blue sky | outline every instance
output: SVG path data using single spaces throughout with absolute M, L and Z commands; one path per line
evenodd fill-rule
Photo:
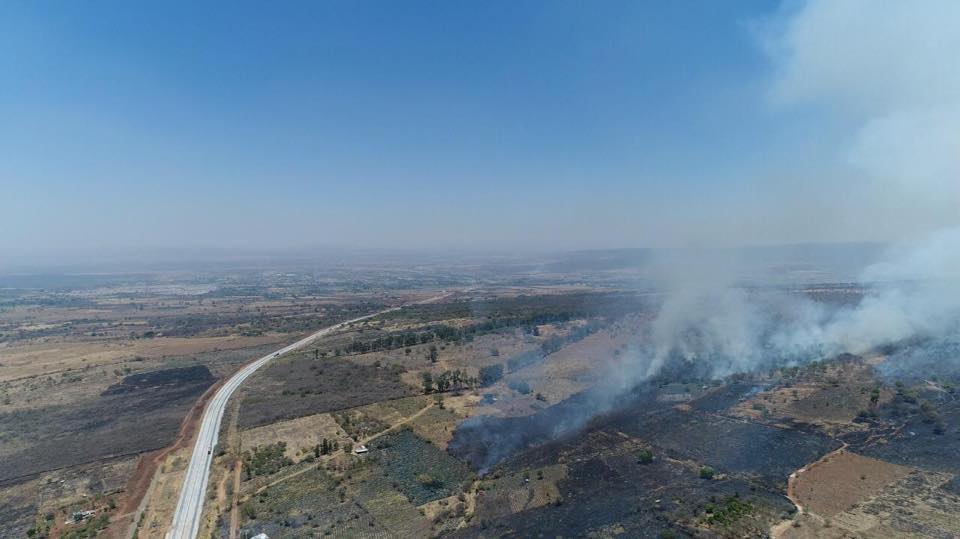
M 800 174 L 836 177 L 837 144 L 859 119 L 816 104 L 770 104 L 779 67 L 761 37 L 794 15 L 777 2 L 309 2 L 140 3 L 104 2 L 5 2 L 0 9 L 0 219 L 0 249 L 64 251 L 143 247 L 302 247 L 336 245 L 375 247 L 614 247 L 698 242 L 767 243 L 832 239 L 874 239 L 856 228 L 841 233 L 799 223 L 795 215 L 770 204 L 782 196 L 796 198 Z M 822 199 L 803 201 L 825 209 Z

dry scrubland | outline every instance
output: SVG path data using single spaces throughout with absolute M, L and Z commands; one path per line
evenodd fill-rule
M 889 351 L 869 357 L 848 356 L 718 380 L 697 377 L 698 369 L 668 368 L 664 374 L 612 399 L 597 383 L 637 354 L 656 307 L 656 297 L 572 287 L 501 287 L 480 288 L 438 304 L 413 306 L 353 325 L 301 352 L 278 359 L 251 377 L 230 405 L 215 457 L 203 522 L 204 534 L 226 538 L 265 532 L 272 537 L 711 536 L 845 537 L 948 536 L 960 534 L 954 516 L 960 509 L 960 405 L 954 397 L 955 373 L 931 371 L 920 378 L 899 378 L 886 372 Z M 142 452 L 169 444 L 185 411 L 209 385 L 258 351 L 295 336 L 277 330 L 249 331 L 255 321 L 237 322 L 237 305 L 221 298 L 216 305 L 231 315 L 190 336 L 167 337 L 160 328 L 180 328 L 176 322 L 148 326 L 123 318 L 123 333 L 135 325 L 142 331 L 135 337 L 37 334 L 4 342 L 13 353 L 3 387 L 10 400 L 0 412 L 0 455 L 11 458 L 41 449 L 52 433 L 91 437 L 129 457 L 88 449 L 89 464 L 78 463 L 47 449 L 36 474 L 11 480 L 3 489 L 5 518 L 22 526 L 81 535 L 100 525 L 94 520 L 63 526 L 69 511 L 89 507 L 114 517 L 127 510 L 118 529 L 161 538 L 175 502 L 189 448 L 181 445 L 156 457 L 158 468 L 141 506 L 114 510 Z M 304 298 L 248 300 L 269 317 L 329 321 L 387 302 L 367 296 L 352 299 Z M 5 322 L 30 333 L 59 331 L 53 315 L 30 318 L 18 307 Z M 856 301 L 856 290 L 828 287 L 796 292 L 834 303 Z M 214 320 L 208 301 L 180 299 L 189 320 Z M 148 417 L 155 436 L 140 436 L 134 417 Z M 35 374 L 35 357 L 66 375 Z M 598 401 L 608 402 L 600 414 L 576 419 Z M 132 410 L 98 422 L 106 407 Z M 51 350 L 69 350 L 62 357 L 50 358 Z
M 394 294 L 307 295 L 281 285 L 235 285 L 222 282 L 191 284 L 192 277 L 172 276 L 166 284 L 142 284 L 157 279 L 152 276 L 90 276 L 63 283 L 52 278 L 0 291 L 0 502 L 7 533 L 23 538 L 30 529 L 33 535 L 86 536 L 106 527 L 110 520 L 125 520 L 117 528 L 123 530 L 137 518 L 137 506 L 129 507 L 128 500 L 143 493 L 127 491 L 132 487 L 143 491 L 151 478 L 134 485 L 129 482 L 148 472 L 157 452 L 173 443 L 189 411 L 209 387 L 244 363 L 292 341 L 304 332 L 369 311 L 387 302 L 403 301 Z M 79 523 L 67 523 L 74 511 L 91 510 L 95 514 Z M 156 485 L 160 490 L 172 479 L 166 476 Z M 176 462 L 160 463 L 168 470 L 176 469 Z M 158 518 L 154 526 L 166 525 Z
M 756 536 L 768 534 L 791 537 L 835 536 L 946 535 L 957 533 L 949 515 L 960 508 L 952 491 L 956 463 L 948 462 L 957 436 L 951 384 L 906 381 L 902 384 L 880 374 L 886 356 L 832 358 L 806 366 L 735 376 L 725 380 L 656 379 L 619 398 L 609 411 L 555 439 L 557 425 L 587 401 L 604 372 L 629 359 L 651 317 L 650 303 L 607 294 L 492 295 L 487 289 L 471 300 L 406 310 L 360 324 L 256 375 L 238 400 L 242 408 L 267 397 L 287 415 L 271 425 L 243 427 L 237 434 L 244 452 L 282 440 L 284 457 L 263 477 L 243 478 L 238 486 L 237 529 L 244 533 L 265 532 L 272 536 L 406 537 L 411 536 Z M 219 512 L 216 536 L 230 537 L 233 511 Z M 460 384 L 437 389 L 436 380 L 460 372 Z M 477 383 L 483 371 L 501 365 L 496 378 Z M 351 381 L 318 380 L 319 370 Z M 366 454 L 351 453 L 362 442 L 370 449 Z M 427 372 L 433 383 L 425 394 L 423 380 Z M 609 316 L 599 313 L 598 304 L 607 304 Z

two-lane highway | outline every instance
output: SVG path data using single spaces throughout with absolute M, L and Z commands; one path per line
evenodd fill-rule
M 201 425 L 183 483 L 181 492 L 169 531 L 166 535 L 167 539 L 194 539 L 198 532 L 213 454 L 213 450 L 217 443 L 221 422 L 228 402 L 233 393 L 252 374 L 272 359 L 305 346 L 319 338 L 334 332 L 350 324 L 400 309 L 395 307 L 350 320 L 323 329 L 305 338 L 252 362 L 240 370 L 224 383 L 207 405 L 201 420 Z M 431 303 L 451 295 L 447 293 L 417 303 Z

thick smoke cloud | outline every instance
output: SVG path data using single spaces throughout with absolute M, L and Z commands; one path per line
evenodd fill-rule
M 823 112 L 848 128 L 846 146 L 840 149 L 840 158 L 863 176 L 833 185 L 837 196 L 856 196 L 847 209 L 873 221 L 868 224 L 888 231 L 895 238 L 898 230 L 956 226 L 960 204 L 960 87 L 960 69 L 955 54 L 960 48 L 960 3 L 944 0 L 910 2 L 859 0 L 817 0 L 806 2 L 770 24 L 763 37 L 776 74 L 770 89 L 771 100 L 780 107 Z
M 854 305 L 821 303 L 795 293 L 760 292 L 736 287 L 717 287 L 715 280 L 685 281 L 690 275 L 670 276 L 681 279 L 671 286 L 648 334 L 641 337 L 642 348 L 636 351 L 636 367 L 627 371 L 633 380 L 638 382 L 656 375 L 668 360 L 709 363 L 710 373 L 717 376 L 821 359 L 845 353 L 862 354 L 911 339 L 934 342 L 950 338 L 960 330 L 960 228 L 934 232 L 921 242 L 892 249 L 883 261 L 867 268 L 860 279 L 867 292 Z
M 846 352 L 859 354 L 908 339 L 943 339 L 956 333 L 960 305 L 960 157 L 960 67 L 955 58 L 960 46 L 960 3 L 942 0 L 915 3 L 857 0 L 841 1 L 815 0 L 792 6 L 768 25 L 763 36 L 776 73 L 769 92 L 777 107 L 809 107 L 839 118 L 850 127 L 842 158 L 860 173 L 855 180 L 835 186 L 837 196 L 856 195 L 847 211 L 876 221 L 876 226 L 914 230 L 928 228 L 925 233 L 908 238 L 890 252 L 883 263 L 868 267 L 860 279 L 872 288 L 857 306 L 834 308 L 795 297 L 757 299 L 738 289 L 720 286 L 717 280 L 671 272 L 665 301 L 649 335 L 649 345 L 638 353 L 637 379 L 655 375 L 669 357 L 679 357 L 687 360 L 710 359 L 719 375 L 767 366 L 771 362 L 801 362 Z M 699 261 L 699 267 L 712 267 L 709 262 Z
M 473 461 L 484 470 L 519 447 L 580 428 L 591 418 L 616 406 L 617 399 L 657 375 L 715 377 L 813 361 L 846 353 L 861 354 L 906 341 L 912 343 L 887 359 L 885 370 L 899 374 L 930 364 L 956 363 L 960 370 L 960 194 L 960 68 L 955 57 L 960 48 L 960 3 L 949 0 L 914 2 L 851 0 L 814 0 L 797 5 L 768 26 L 764 36 L 776 73 L 769 92 L 776 107 L 814 108 L 849 128 L 836 177 L 853 168 L 859 174 L 831 187 L 837 197 L 856 195 L 846 205 L 852 219 L 871 219 L 863 226 L 889 229 L 891 237 L 904 238 L 878 263 L 866 268 L 859 280 L 866 293 L 853 304 L 825 304 L 796 293 L 761 291 L 738 285 L 738 265 L 719 250 L 669 252 L 658 261 L 659 286 L 665 297 L 655 319 L 624 360 L 616 364 L 597 388 L 550 409 L 543 417 L 501 421 L 476 418 L 466 423 L 451 447 L 484 448 Z M 824 182 L 811 178 L 814 188 Z

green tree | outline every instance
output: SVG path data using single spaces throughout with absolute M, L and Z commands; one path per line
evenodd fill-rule
M 433 375 L 429 372 L 423 372 L 421 376 L 422 380 L 422 385 L 424 393 L 427 394 L 433 392 Z
M 503 364 L 496 364 L 483 367 L 479 370 L 479 381 L 481 386 L 488 386 L 495 383 L 502 378 L 504 370 Z

